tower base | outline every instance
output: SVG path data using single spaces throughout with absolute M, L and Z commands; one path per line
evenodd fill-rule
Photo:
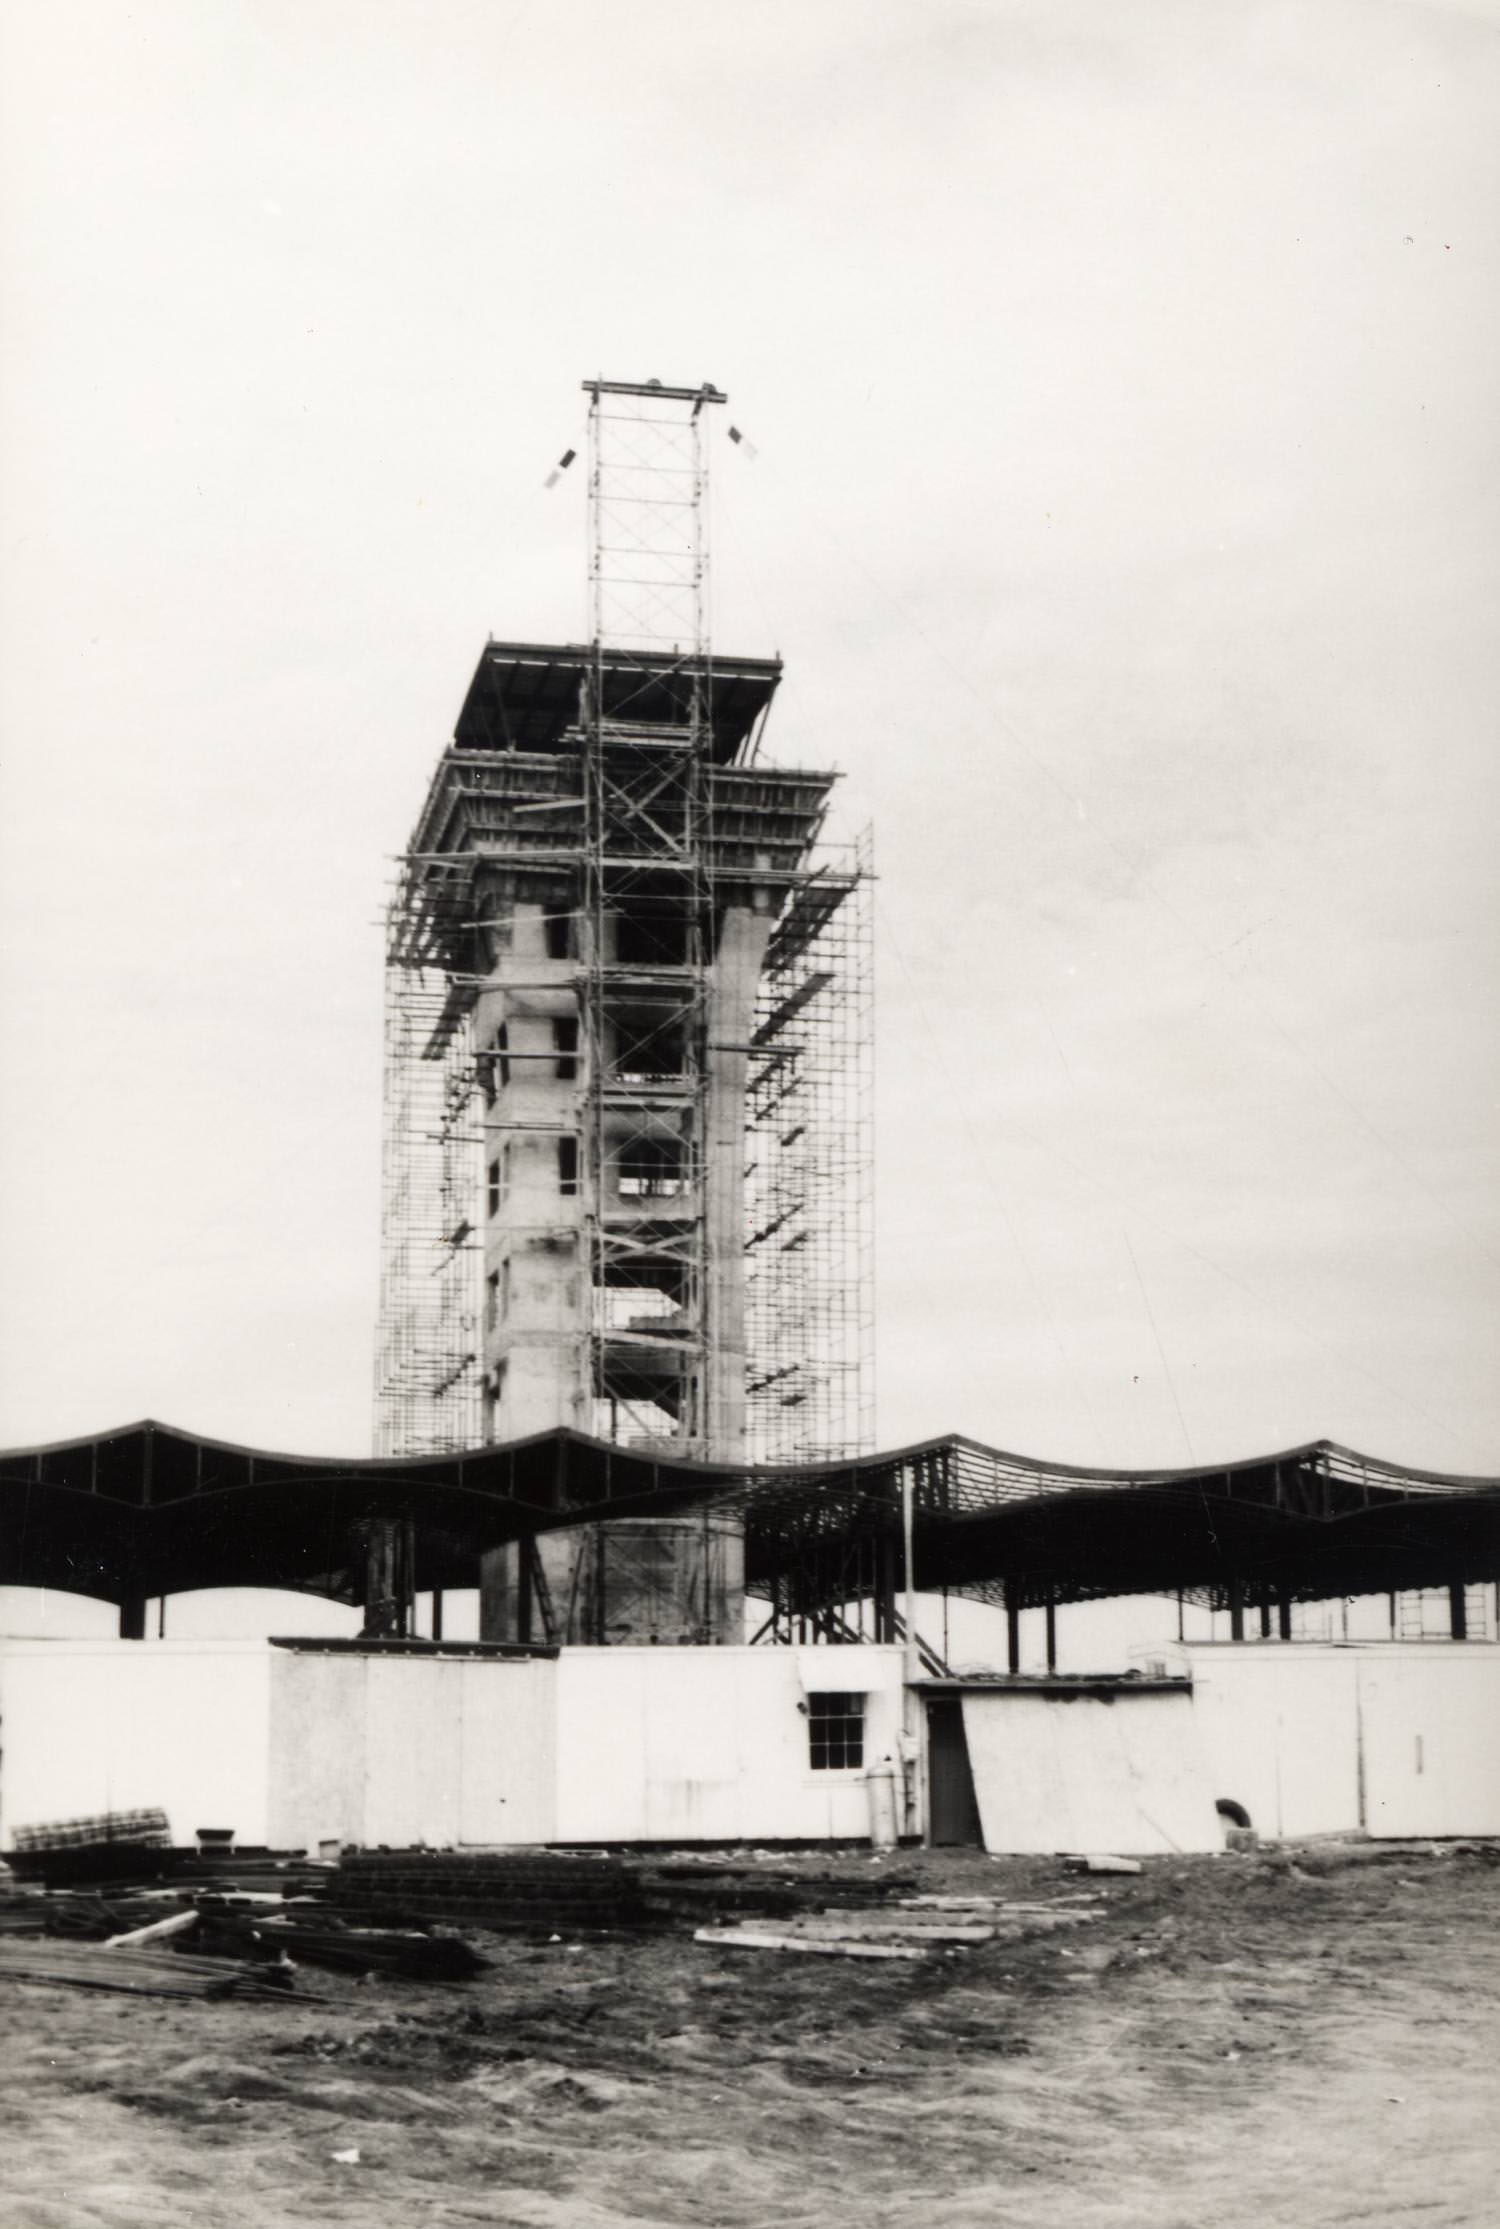
M 481 1560 L 480 1639 L 488 1641 L 605 1645 L 694 1645 L 739 1643 L 744 1637 L 744 1541 L 742 1524 L 736 1518 L 683 1516 L 678 1518 L 615 1520 L 535 1536 L 491 1551 Z

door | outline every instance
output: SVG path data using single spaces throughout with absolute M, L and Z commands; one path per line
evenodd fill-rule
M 932 1698 L 927 1702 L 929 1842 L 935 1847 L 983 1847 L 983 1842 L 960 1700 L 956 1698 Z

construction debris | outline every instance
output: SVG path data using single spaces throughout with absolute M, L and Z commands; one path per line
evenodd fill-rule
M 748 1926 L 731 1928 L 702 1928 L 695 1930 L 694 1940 L 722 1948 L 777 1951 L 821 1955 L 831 1955 L 870 1960 L 922 1960 L 929 1954 L 926 1946 L 913 1943 L 877 1943 L 841 1938 L 825 1938 L 802 1934 L 783 1934 Z
M 948 1955 L 994 1943 L 1009 1943 L 1087 1925 L 1102 1917 L 1098 1895 L 1042 1900 L 912 1893 L 877 1908 L 869 1902 L 848 1907 L 804 1896 L 800 1908 L 771 1926 L 749 1921 L 735 1927 L 706 1927 L 695 1930 L 695 1941 L 729 1947 L 833 1952 L 849 1956 L 877 1955 L 919 1958 L 941 1953 Z
M 316 1911 L 250 1916 L 227 1910 L 200 1907 L 201 1931 L 197 1941 L 206 1954 L 256 1959 L 275 1958 L 361 1976 L 376 1972 L 421 1981 L 464 1981 L 483 1970 L 489 1962 L 460 1937 L 409 1930 L 347 1928 L 336 1916 Z
M 141 1995 L 194 1998 L 245 1997 L 284 2001 L 293 1981 L 290 1972 L 181 1955 L 169 1949 L 112 1949 L 102 1945 L 0 1939 L 0 1982 L 36 1983 Z
M 900 1898 L 902 1909 L 962 1913 L 992 1919 L 999 1928 L 1009 1923 L 1022 1923 L 1025 1932 L 1037 1932 L 1089 1923 L 1100 1916 L 1100 1908 L 1094 1899 L 1061 1898 L 1046 1902 L 1000 1899 L 982 1896 L 968 1897 L 934 1895 Z
M 110 1949 L 142 1946 L 151 1942 L 180 1935 L 195 1928 L 200 1914 L 195 1909 L 175 1913 L 142 1926 L 106 1938 L 104 1947 Z
M 169 1846 L 171 1838 L 168 1817 L 162 1809 L 152 1808 L 99 1814 L 57 1822 L 15 1828 L 13 1837 L 16 1853 L 23 1855 L 38 1851 L 120 1844 L 132 1848 Z
M 552 1933 L 593 1934 L 639 1928 L 647 1918 L 635 1877 L 618 1859 L 577 1857 L 532 1851 L 522 1853 L 392 1852 L 348 1852 L 325 1886 L 328 1904 L 355 1919 L 390 1927 L 447 1922 L 499 1932 L 546 1936 Z

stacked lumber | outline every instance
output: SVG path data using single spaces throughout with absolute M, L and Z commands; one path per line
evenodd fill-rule
M 803 1875 L 726 1862 L 664 1860 L 638 1863 L 632 1867 L 646 1915 L 663 1922 L 686 1920 L 702 1924 L 733 1914 L 763 1918 L 779 1918 L 834 1902 L 846 1907 L 858 1904 L 880 1905 L 912 1885 L 912 1876 L 873 1872 Z
M 0 1982 L 44 1984 L 140 1995 L 192 1998 L 246 1997 L 284 2001 L 291 1984 L 290 1972 L 182 1955 L 167 1945 L 134 1948 L 40 1940 L 0 1939 Z
M 1098 1911 L 1070 1904 L 1011 1901 L 982 1897 L 912 1896 L 883 1911 L 864 1906 L 825 1908 L 767 1924 L 751 1921 L 732 1927 L 705 1927 L 695 1930 L 695 1940 L 721 1948 L 776 1951 L 858 1958 L 919 1960 L 1086 1924 L 1099 1916 Z
M 360 1976 L 374 1972 L 423 1981 L 463 1981 L 482 1971 L 489 1962 L 457 1935 L 433 1935 L 417 1930 L 366 1929 L 346 1926 L 335 1916 L 316 1911 L 250 1914 L 200 1903 L 191 1948 L 207 1955 L 237 1957 L 247 1960 L 281 1959 Z
M 332 1869 L 297 1854 L 253 1847 L 232 1851 L 173 1846 L 165 1832 L 157 1839 L 149 1828 L 138 1834 L 102 1835 L 99 1839 L 33 1843 L 12 1853 L 10 1863 L 18 1879 L 38 1882 L 49 1888 L 126 1887 L 168 1882 L 228 1886 L 247 1892 L 295 1893 L 316 1890 Z M 106 1821 L 76 1823 L 80 1837 Z M 163 1814 L 113 1815 L 164 1820 Z M 33 1829 L 31 1834 L 60 1833 L 62 1829 Z

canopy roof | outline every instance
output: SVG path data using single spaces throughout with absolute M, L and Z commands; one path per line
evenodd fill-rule
M 484 649 L 457 720 L 453 740 L 463 750 L 553 751 L 579 729 L 582 687 L 596 656 L 591 646 L 504 643 L 491 640 Z M 605 718 L 633 723 L 680 725 L 693 659 L 606 646 L 601 655 Z M 780 660 L 728 656 L 715 652 L 709 666 L 709 712 L 715 761 L 728 764 L 737 756 L 770 703 L 783 671 Z
M 1012 1602 L 1270 1586 L 1303 1598 L 1476 1582 L 1500 1576 L 1500 1479 L 1419 1471 L 1377 1461 L 1327 1441 L 1212 1468 L 1114 1472 L 1035 1462 L 954 1435 L 849 1461 L 776 1468 L 699 1463 L 628 1449 L 563 1430 L 446 1455 L 382 1459 L 293 1456 L 231 1445 L 148 1420 L 96 1436 L 0 1454 L 0 1582 L 72 1590 L 118 1602 L 209 1587 L 274 1585 L 351 1598 L 359 1582 L 358 1528 L 375 1520 L 413 1523 L 419 1588 L 473 1586 L 478 1555 L 513 1538 L 605 1517 L 661 1516 L 713 1506 L 744 1515 L 749 1590 L 763 1597 L 789 1588 L 807 1605 L 840 1603 L 862 1590 L 872 1561 L 899 1555 L 903 1488 L 912 1489 L 917 1587 L 1007 1592 Z

